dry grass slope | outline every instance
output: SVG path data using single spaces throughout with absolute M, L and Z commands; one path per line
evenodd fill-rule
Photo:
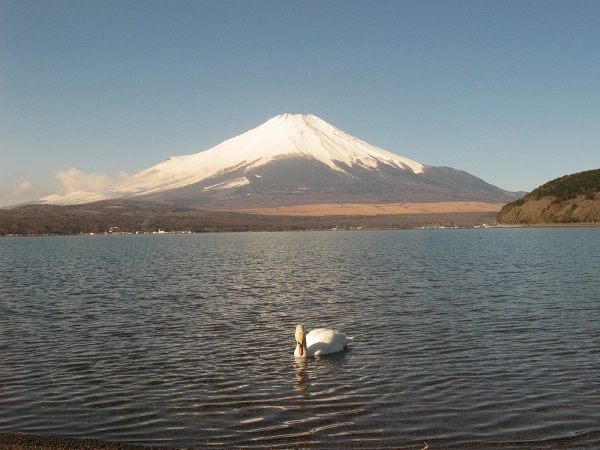
M 272 207 L 274 208 L 256 208 L 243 210 L 246 212 L 265 215 L 296 216 L 368 216 L 383 215 L 418 214 L 480 212 L 499 212 L 504 203 L 476 202 L 433 202 L 431 203 L 402 203 L 370 204 L 337 203 Z

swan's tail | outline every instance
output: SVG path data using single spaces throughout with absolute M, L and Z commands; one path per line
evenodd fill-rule
M 346 336 L 346 341 L 344 345 L 344 348 L 348 348 L 349 345 L 354 338 L 354 336 Z

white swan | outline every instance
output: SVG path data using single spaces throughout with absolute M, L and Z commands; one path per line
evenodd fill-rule
M 295 333 L 296 343 L 296 347 L 294 352 L 294 356 L 304 358 L 308 356 L 316 356 L 334 353 L 341 351 L 347 347 L 351 339 L 338 331 L 329 329 L 321 328 L 315 329 L 306 334 L 305 333 L 302 325 L 297 325 Z

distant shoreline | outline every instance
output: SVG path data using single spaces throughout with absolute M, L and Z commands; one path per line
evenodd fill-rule
M 151 235 L 155 234 L 168 235 L 212 234 L 237 233 L 290 232 L 308 232 L 315 231 L 319 232 L 328 231 L 395 231 L 459 229 L 487 229 L 500 228 L 504 229 L 513 228 L 579 228 L 600 227 L 600 223 L 573 223 L 571 224 L 502 224 L 485 225 L 459 226 L 424 226 L 389 228 L 370 228 L 362 229 L 346 228 L 320 229 L 273 230 L 269 229 L 241 230 L 214 230 L 207 232 L 197 232 L 177 231 L 161 233 L 91 233 L 65 234 L 53 233 L 45 234 L 0 234 L 0 238 L 27 238 L 50 237 L 96 236 L 139 235 Z
M 0 236 L 11 237 L 143 234 L 171 234 L 232 232 L 381 230 L 455 228 L 524 227 L 600 226 L 600 223 L 543 223 L 539 224 L 497 223 L 497 205 L 481 202 L 396 203 L 384 204 L 328 204 L 282 207 L 275 207 L 267 211 L 263 209 L 261 214 L 254 212 L 202 210 L 166 204 L 121 201 L 123 202 L 100 202 L 92 204 L 67 207 L 36 205 L 12 209 L 0 209 Z
M 226 232 L 267 231 L 358 230 L 374 230 L 449 227 L 465 228 L 496 224 L 496 212 L 463 212 L 328 216 L 287 216 L 259 215 L 246 213 L 197 210 L 187 209 L 179 210 L 175 207 L 167 205 L 154 205 L 154 209 L 138 209 L 135 203 L 121 208 L 113 208 L 104 204 L 98 204 L 75 208 L 65 208 L 38 207 L 10 210 L 0 210 L 0 236 L 10 236 L 112 234 L 149 234 Z

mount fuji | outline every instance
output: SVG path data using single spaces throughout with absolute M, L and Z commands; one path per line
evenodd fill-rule
M 158 201 L 205 208 L 234 209 L 325 203 L 375 203 L 465 201 L 508 202 L 518 197 L 517 193 L 505 191 L 463 171 L 445 167 L 428 166 L 371 145 L 344 132 L 313 115 L 285 114 L 274 117 L 253 129 L 202 152 L 184 156 L 176 156 L 136 174 L 105 192 L 73 192 L 66 195 L 53 195 L 40 199 L 38 203 L 65 205 L 83 204 L 102 200 L 119 199 Z

